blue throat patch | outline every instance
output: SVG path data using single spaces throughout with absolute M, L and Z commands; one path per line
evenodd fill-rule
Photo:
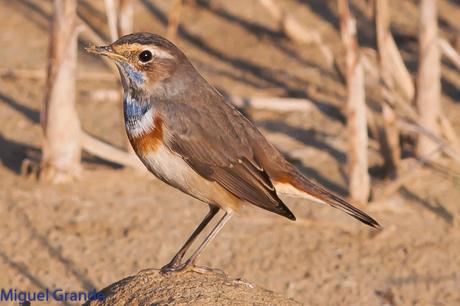
M 142 72 L 136 70 L 133 66 L 128 63 L 124 62 L 119 62 L 120 69 L 124 76 L 124 79 L 128 82 L 127 86 L 123 105 L 124 111 L 124 117 L 126 124 L 132 124 L 136 121 L 141 119 L 142 117 L 151 107 L 150 103 L 145 103 L 134 98 L 130 91 L 136 89 L 136 87 L 140 87 L 144 84 L 145 80 L 144 76 Z
M 149 111 L 151 107 L 150 103 L 141 103 L 135 99 L 133 98 L 128 94 L 125 98 L 123 103 L 124 107 L 124 116 L 125 122 L 132 122 L 141 119 L 144 114 Z
M 125 62 L 121 62 L 120 64 L 124 73 L 126 74 L 126 78 L 128 79 L 135 84 L 135 85 L 140 86 L 145 82 L 143 73 L 138 71 L 133 67 L 129 64 Z

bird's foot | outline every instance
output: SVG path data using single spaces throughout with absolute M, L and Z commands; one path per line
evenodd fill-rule
M 194 262 L 193 261 L 189 259 L 182 263 L 180 261 L 181 258 L 175 258 L 169 263 L 161 268 L 160 272 L 161 274 L 165 274 L 175 272 L 186 272 L 192 270 L 194 266 Z
M 201 274 L 205 274 L 209 273 L 218 274 L 222 276 L 223 277 L 227 277 L 227 276 L 223 270 L 215 268 L 211 268 L 203 266 L 192 266 L 191 269 L 194 272 Z
M 160 269 L 160 273 L 164 275 L 169 273 L 176 272 L 183 272 L 186 268 L 184 264 L 173 263 L 171 262 L 164 266 Z
M 164 275 L 169 273 L 178 272 L 195 272 L 200 274 L 213 273 L 222 274 L 220 275 L 226 276 L 224 272 L 223 271 L 219 269 L 215 269 L 207 267 L 201 266 L 195 266 L 193 262 L 188 260 L 187 261 L 183 263 L 171 262 L 166 265 L 160 269 L 160 273 Z

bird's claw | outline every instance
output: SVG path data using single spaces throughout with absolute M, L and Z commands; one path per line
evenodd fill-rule
M 187 261 L 184 263 L 180 264 L 173 262 L 170 263 L 166 265 L 160 269 L 160 274 L 165 275 L 169 273 L 186 272 L 195 272 L 201 274 L 212 273 L 216 273 L 221 274 L 225 276 L 225 274 L 222 270 L 201 266 L 196 266 L 191 262 Z

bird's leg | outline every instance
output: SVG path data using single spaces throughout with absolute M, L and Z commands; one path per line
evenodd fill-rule
M 200 254 L 206 246 L 219 232 L 232 216 L 232 212 L 226 212 L 225 214 L 219 221 L 205 239 L 189 258 L 189 259 L 179 266 L 178 270 L 182 270 L 186 269 L 194 264 L 195 261 Z
M 194 231 L 182 247 L 168 264 L 161 268 L 161 271 L 164 272 L 175 271 L 181 266 L 180 263 L 183 257 L 192 244 L 196 238 L 203 230 L 217 213 L 218 213 L 219 209 L 218 207 L 213 205 L 209 205 L 210 210 L 203 220 Z

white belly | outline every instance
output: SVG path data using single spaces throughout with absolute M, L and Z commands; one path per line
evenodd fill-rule
M 191 184 L 190 180 L 193 173 L 187 163 L 179 156 L 173 153 L 167 148 L 162 145 L 154 152 L 148 152 L 145 156 L 141 156 L 141 159 L 149 170 L 161 179 L 174 186 L 181 189 L 189 187 Z
M 217 205 L 226 210 L 238 210 L 242 202 L 235 197 L 217 183 L 207 180 L 196 172 L 178 155 L 172 152 L 162 144 L 155 152 L 148 153 L 144 156 L 139 156 L 148 169 L 159 178 L 174 187 L 204 202 Z

